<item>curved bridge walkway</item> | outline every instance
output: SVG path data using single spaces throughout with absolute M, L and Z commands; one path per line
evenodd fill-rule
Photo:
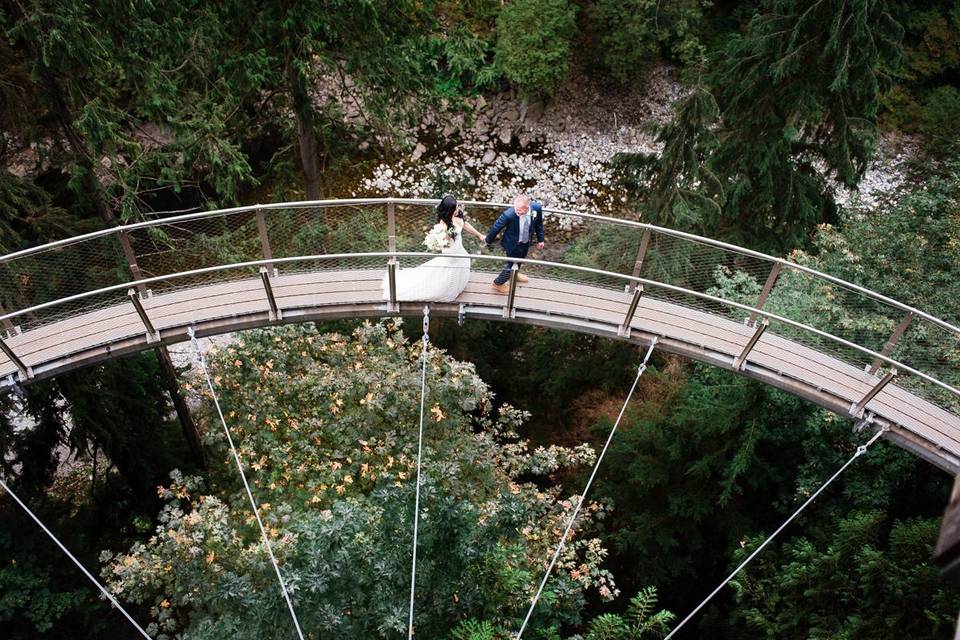
M 530 282 L 512 282 L 509 296 L 496 293 L 489 286 L 503 259 L 499 251 L 473 257 L 473 271 L 467 288 L 454 302 L 430 303 L 431 315 L 528 323 L 595 334 L 647 346 L 657 337 L 657 348 L 740 373 L 793 393 L 863 425 L 890 427 L 884 437 L 956 475 L 960 469 L 960 392 L 957 388 L 960 329 L 936 317 L 801 265 L 703 238 L 635 222 L 546 209 L 547 250 L 533 253 L 522 267 Z M 0 385 L 6 389 L 113 357 L 187 339 L 190 327 L 202 336 L 283 322 L 422 314 L 423 302 L 392 302 L 382 288 L 397 266 L 404 269 L 431 258 L 417 247 L 433 220 L 434 201 L 385 198 L 255 206 L 157 219 L 47 245 L 0 257 Z M 487 228 L 504 204 L 466 203 L 475 226 Z

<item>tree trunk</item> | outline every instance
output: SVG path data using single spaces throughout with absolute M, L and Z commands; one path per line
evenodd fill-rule
M 296 119 L 301 165 L 303 171 L 305 183 L 305 195 L 307 200 L 319 200 L 321 196 L 321 189 L 318 159 L 318 144 L 313 125 L 313 107 L 308 86 L 304 77 L 297 70 L 289 54 L 286 63 L 286 75 L 292 106 Z
M 199 432 L 193 420 L 188 406 L 179 389 L 177 373 L 166 345 L 160 345 L 156 350 L 157 356 L 167 384 L 169 393 L 173 402 L 182 428 L 183 434 L 196 464 L 201 469 L 207 469 L 206 459 Z
M 321 195 L 316 136 L 308 120 L 302 116 L 298 109 L 296 114 L 298 138 L 302 168 L 304 175 L 306 200 L 321 200 Z

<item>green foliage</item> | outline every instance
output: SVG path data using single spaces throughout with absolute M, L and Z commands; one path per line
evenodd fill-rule
M 474 619 L 469 619 L 463 621 L 454 628 L 451 632 L 451 638 L 454 640 L 496 640 L 495 631 L 492 625 L 487 621 L 478 621 Z
M 504 323 L 468 323 L 461 327 L 452 322 L 441 322 L 431 332 L 438 344 L 442 344 L 456 357 L 473 362 L 482 378 L 490 381 L 497 397 L 506 402 L 536 408 L 526 430 L 537 442 L 556 442 L 558 433 L 563 433 L 575 411 L 575 402 L 547 402 L 551 398 L 574 398 L 591 390 L 621 391 L 635 370 L 638 354 L 636 349 L 626 348 L 620 343 L 593 336 L 573 332 Z
M 903 195 L 884 209 L 866 209 L 855 205 L 845 212 L 838 227 L 823 225 L 817 229 L 810 254 L 798 250 L 791 257 L 794 261 L 831 274 L 916 307 L 941 318 L 956 318 L 960 312 L 960 293 L 954 273 L 954 257 L 960 242 L 960 192 L 957 178 L 960 167 L 948 162 L 940 176 L 930 177 L 925 184 Z M 840 287 L 791 270 L 782 274 L 765 307 L 775 314 L 804 319 L 805 323 L 879 351 L 904 317 L 900 311 L 886 307 L 864 308 L 864 298 Z M 949 383 L 960 383 L 957 373 L 960 355 L 956 338 L 930 322 L 917 317 L 892 352 L 891 356 Z M 761 283 L 740 272 L 719 270 L 716 276 L 718 285 L 712 292 L 750 305 Z M 824 340 L 819 346 L 860 362 L 864 356 L 837 349 L 835 342 Z M 795 333 L 788 327 L 776 327 L 777 332 L 789 336 Z M 949 406 L 957 400 L 946 394 L 939 400 Z M 921 384 L 916 379 L 904 378 L 901 384 Z M 926 394 L 933 391 L 920 387 Z
M 289 583 L 299 585 L 293 598 L 303 625 L 339 637 L 396 637 L 405 630 L 416 445 L 419 408 L 420 344 L 409 344 L 396 327 L 364 324 L 350 337 L 335 333 L 319 335 L 303 325 L 253 332 L 209 358 L 220 400 Z M 594 461 L 591 446 L 532 448 L 514 434 L 526 415 L 506 405 L 492 419 L 492 395 L 470 366 L 432 349 L 429 367 L 418 571 L 417 629 L 424 635 L 441 638 L 463 618 L 489 621 L 499 634 L 514 629 L 556 540 L 553 532 L 574 507 L 573 499 L 563 499 L 560 486 L 541 488 L 530 480 Z M 182 629 L 192 637 L 259 637 L 289 622 L 220 430 L 210 427 L 208 441 L 223 464 L 212 469 L 209 484 L 174 475 L 155 536 L 120 555 L 105 554 L 104 576 L 129 600 L 153 606 L 156 628 L 166 634 Z M 578 622 L 586 589 L 610 600 L 617 593 L 611 575 L 601 566 L 606 552 L 598 540 L 584 535 L 593 522 L 607 515 L 603 504 L 587 503 L 575 527 L 578 532 L 561 556 L 563 570 L 556 573 L 534 620 L 534 629 Z M 219 420 L 207 400 L 200 413 L 203 421 Z
M 66 612 L 86 603 L 87 589 L 81 588 L 65 591 L 57 591 L 50 571 L 31 553 L 16 552 L 16 543 L 9 533 L 0 531 L 0 547 L 6 560 L 0 567 L 0 620 L 9 638 L 26 638 L 49 631 Z
M 865 511 L 851 514 L 835 522 L 821 539 L 798 538 L 777 549 L 769 549 L 732 583 L 738 600 L 734 616 L 747 622 L 760 637 L 793 639 L 832 638 L 862 638 L 889 639 L 950 636 L 955 623 L 955 589 L 947 586 L 938 577 L 938 569 L 930 562 L 929 553 L 938 532 L 938 518 L 888 522 L 886 515 L 878 511 Z M 733 561 L 740 561 L 762 541 L 762 537 L 744 539 L 743 548 L 737 550 Z
M 659 584 L 675 598 L 718 570 L 716 554 L 711 550 L 726 548 L 758 518 L 767 518 L 766 509 L 781 496 L 790 494 L 791 458 L 790 449 L 797 450 L 803 418 L 809 411 L 803 402 L 722 371 L 698 366 L 677 392 L 646 411 L 635 407 L 626 413 L 597 480 L 597 494 L 616 506 L 608 527 L 619 561 L 635 567 L 634 576 L 657 576 Z M 662 374 L 651 370 L 644 375 L 660 379 L 662 385 L 672 384 Z M 597 433 L 609 432 L 610 424 L 605 419 L 597 424 Z M 748 505 L 756 505 L 760 512 L 754 511 Z
M 471 29 L 472 24 L 459 24 L 447 33 L 435 35 L 431 38 L 430 43 L 438 73 L 435 90 L 441 96 L 457 97 L 471 90 L 483 90 L 493 88 L 500 77 L 500 71 L 493 62 L 494 50 L 494 31 L 482 23 L 483 31 Z
M 568 0 L 515 0 L 503 8 L 497 19 L 497 38 L 495 62 L 508 80 L 522 96 L 534 99 L 549 97 L 568 76 L 571 55 L 576 26 L 577 7 Z
M 601 64 L 610 76 L 621 85 L 641 79 L 651 64 L 656 62 L 663 47 L 684 65 L 695 66 L 702 62 L 705 50 L 698 37 L 705 8 L 713 4 L 708 0 L 673 0 L 665 2 L 654 0 L 597 0 L 592 18 L 593 28 L 599 35 L 598 56 Z
M 644 203 L 644 209 L 649 215 L 649 221 L 662 226 L 693 231 L 704 231 L 722 215 L 724 189 L 720 173 L 707 162 L 718 147 L 719 141 L 715 129 L 720 114 L 715 98 L 702 84 L 695 85 L 688 95 L 679 99 L 673 106 L 673 119 L 658 129 L 655 141 L 664 146 L 661 154 L 619 154 L 614 157 L 613 165 L 620 182 L 629 193 L 637 194 L 645 192 L 649 194 Z
M 640 591 L 631 599 L 625 615 L 605 614 L 591 620 L 584 640 L 637 640 L 650 637 L 664 637 L 669 631 L 669 624 L 675 617 L 672 613 L 663 610 L 653 613 L 657 600 L 657 591 L 655 587 L 646 587 Z
M 30 426 L 13 430 L 0 439 L 0 457 L 10 482 L 29 495 L 39 495 L 49 486 L 65 449 L 74 455 L 84 453 L 106 455 L 123 480 L 128 496 L 132 494 L 141 508 L 149 511 L 156 498 L 155 488 L 175 466 L 187 466 L 188 455 L 177 425 L 170 419 L 171 407 L 155 354 L 148 352 L 108 362 L 83 370 L 62 375 L 51 381 L 35 383 L 24 389 L 24 401 L 10 408 Z
M 924 106 L 923 120 L 924 130 L 930 138 L 932 143 L 932 150 L 939 155 L 955 155 L 960 149 L 960 90 L 952 86 L 942 86 L 931 92 Z
M 921 133 L 933 139 L 934 143 L 929 150 L 935 154 L 945 156 L 951 153 L 951 144 L 944 145 L 942 139 L 945 132 L 957 133 L 952 129 L 956 116 L 950 119 L 950 113 L 956 114 L 956 99 L 946 92 L 955 84 L 956 74 L 960 67 L 960 5 L 957 0 L 933 0 L 925 3 L 893 2 L 892 11 L 905 28 L 903 64 L 890 68 L 898 83 L 883 94 L 884 120 L 888 125 L 905 131 Z
M 829 180 L 853 188 L 863 175 L 877 138 L 878 94 L 887 83 L 881 67 L 896 60 L 901 29 L 881 3 L 862 0 L 852 3 L 831 0 L 811 4 L 797 0 L 773 0 L 751 22 L 745 34 L 734 35 L 710 65 L 703 81 L 719 107 L 719 119 L 703 90 L 696 90 L 681 106 L 677 126 L 661 131 L 666 152 L 647 173 L 650 191 L 637 194 L 652 202 L 656 211 L 672 211 L 677 198 L 667 193 L 676 184 L 699 192 L 699 198 L 682 197 L 681 204 L 699 209 L 699 215 L 680 209 L 685 217 L 703 217 L 709 234 L 727 236 L 738 243 L 777 250 L 805 244 L 810 228 L 834 216 Z
M 3 170 L 0 174 L 0 253 L 11 253 L 18 250 L 63 238 L 81 234 L 85 228 L 82 222 L 69 216 L 65 210 L 54 205 L 50 194 L 29 181 L 16 177 Z

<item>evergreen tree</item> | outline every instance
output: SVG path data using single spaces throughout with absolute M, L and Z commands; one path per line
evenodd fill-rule
M 817 223 L 831 220 L 836 213 L 829 186 L 832 182 L 854 188 L 865 171 L 876 141 L 879 93 L 885 82 L 881 69 L 896 59 L 902 29 L 891 17 L 883 0 L 827 0 L 811 3 L 800 0 L 770 0 L 751 21 L 745 34 L 733 36 L 709 64 L 705 82 L 720 108 L 715 112 L 701 89 L 693 91 L 677 109 L 682 118 L 660 134 L 666 150 L 650 172 L 653 209 L 668 210 L 677 197 L 664 193 L 678 184 L 681 190 L 692 185 L 703 193 L 697 201 L 710 231 L 748 245 L 781 250 L 805 244 L 810 229 Z M 713 201 L 719 193 L 723 212 L 717 217 Z M 703 163 L 708 170 L 693 171 Z
M 885 639 L 950 637 L 954 630 L 956 614 L 956 588 L 943 584 L 929 555 L 938 531 L 938 518 L 889 522 L 882 512 L 866 511 L 851 514 L 829 525 L 825 535 L 818 539 L 806 536 L 795 539 L 782 547 L 766 550 L 732 584 L 738 602 L 732 616 L 743 621 L 763 638 L 810 640 L 817 638 L 858 638 Z M 733 562 L 739 562 L 763 540 L 762 536 L 743 540 L 743 548 L 737 550 Z

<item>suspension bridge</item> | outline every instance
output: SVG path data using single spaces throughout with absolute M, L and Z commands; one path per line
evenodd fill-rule
M 434 255 L 419 250 L 424 233 L 435 221 L 432 200 L 381 198 L 268 204 L 165 217 L 70 238 L 0 257 L 0 389 L 10 389 L 103 360 L 165 344 L 192 340 L 201 369 L 207 372 L 195 338 L 279 323 L 348 318 L 424 315 L 424 350 L 426 354 L 428 315 L 525 323 L 600 335 L 647 348 L 636 378 L 642 374 L 653 347 L 741 374 L 790 392 L 845 417 L 874 436 L 767 540 L 778 534 L 815 496 L 881 436 L 955 475 L 960 469 L 960 394 L 956 364 L 960 359 L 960 328 L 916 308 L 799 263 L 702 237 L 628 220 L 544 208 L 547 249 L 518 262 L 530 280 L 520 283 L 515 266 L 506 296 L 491 289 L 491 281 L 505 259 L 499 252 L 469 255 L 473 267 L 467 289 L 453 302 L 401 301 L 394 294 L 397 269 L 419 265 Z M 486 229 L 506 204 L 465 201 L 474 226 Z M 416 580 L 416 523 L 415 519 L 409 637 L 413 637 L 413 592 Z M 298 635 L 303 637 L 280 571 L 270 554 Z M 538 597 L 567 538 L 564 533 L 538 592 Z M 763 544 L 707 598 L 701 607 L 762 549 Z M 536 596 L 517 636 L 521 636 L 536 603 Z

